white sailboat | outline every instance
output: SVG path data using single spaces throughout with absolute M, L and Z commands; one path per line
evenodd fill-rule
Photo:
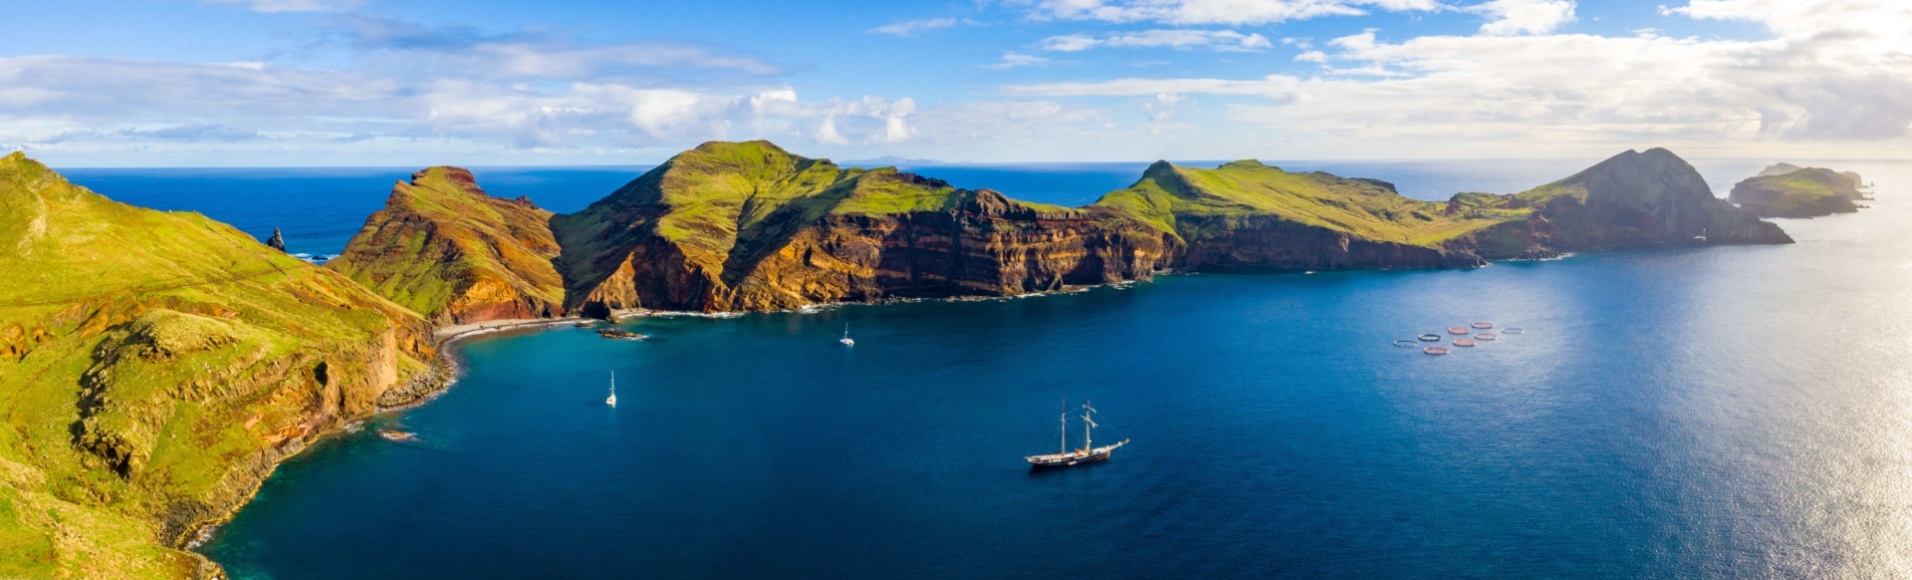
M 849 336 L 847 323 L 846 322 L 843 335 L 839 342 L 846 346 L 855 346 L 855 341 Z
M 606 400 L 607 406 L 615 408 L 617 401 L 617 397 L 615 393 L 615 372 L 612 370 L 610 384 L 610 393 Z

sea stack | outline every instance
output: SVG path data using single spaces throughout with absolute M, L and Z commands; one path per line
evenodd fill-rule
M 269 247 L 276 249 L 282 252 L 286 251 L 286 247 L 280 228 L 274 228 L 272 234 L 265 243 Z

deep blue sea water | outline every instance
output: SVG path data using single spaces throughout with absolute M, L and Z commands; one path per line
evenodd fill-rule
M 1881 184 L 1874 208 L 1858 215 L 1781 222 L 1800 244 L 1605 253 L 1463 271 L 1169 276 L 1148 284 L 1018 300 L 862 306 L 723 319 L 660 317 L 628 324 L 655 341 L 609 341 L 575 328 L 494 336 L 464 343 L 465 378 L 430 405 L 377 418 L 373 425 L 417 431 L 420 443 L 392 444 L 364 431 L 331 439 L 283 465 L 250 505 L 202 549 L 239 578 L 709 577 L 932 578 L 1052 577 L 1900 577 L 1912 575 L 1912 244 L 1912 207 L 1899 202 L 1912 166 L 1845 164 Z M 197 195 L 169 204 L 238 222 L 262 212 L 318 239 L 344 239 L 403 171 L 313 177 L 370 184 L 326 202 L 238 192 L 219 184 L 302 179 L 267 171 L 233 177 L 220 170 L 199 177 L 122 175 L 116 192 L 74 171 L 75 181 L 148 205 L 170 205 L 129 195 L 152 182 Z M 1563 176 L 1594 160 L 1590 161 L 1281 165 L 1386 178 L 1414 197 L 1437 198 L 1458 190 L 1515 191 Z M 918 169 L 967 187 L 990 186 L 1035 201 L 1078 203 L 1131 180 L 1145 164 Z M 1108 464 L 1032 475 L 1019 457 L 1056 448 L 1057 405 L 1092 398 L 1105 419 L 1097 439 L 1133 438 Z M 1390 341 L 1482 319 L 1529 332 L 1438 358 Z M 611 177 L 539 173 L 512 192 L 481 169 L 480 182 L 501 195 L 527 194 L 553 208 L 577 208 L 593 198 L 571 188 Z M 1700 164 L 1717 189 L 1760 168 L 1752 161 Z M 618 374 L 620 406 L 602 405 L 610 372 Z M 835 343 L 846 322 L 859 341 L 853 349 Z

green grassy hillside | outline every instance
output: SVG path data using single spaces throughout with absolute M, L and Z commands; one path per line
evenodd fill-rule
M 378 396 L 424 368 L 419 359 L 431 355 L 423 321 L 334 272 L 313 267 L 199 214 L 150 211 L 110 201 L 15 153 L 0 162 L 0 351 L 0 577 L 65 578 L 174 578 L 191 576 L 210 564 L 179 547 L 196 528 L 220 517 L 250 495 L 278 458 L 297 449 L 316 434 L 374 409 Z
M 563 313 L 563 282 L 551 262 L 560 252 L 548 225 L 552 214 L 526 201 L 492 198 L 477 186 L 470 171 L 453 167 L 434 167 L 416 173 L 410 183 L 397 183 L 384 209 L 372 215 L 340 256 L 326 265 L 386 297 L 439 323 L 465 323 L 485 320 L 553 316 Z
M 1229 226 L 1230 218 L 1272 217 L 1366 239 L 1432 247 L 1441 242 L 1499 222 L 1524 217 L 1526 211 L 1481 204 L 1471 206 L 1419 201 L 1400 195 L 1387 183 L 1374 180 L 1345 178 L 1323 173 L 1292 173 L 1251 160 L 1233 162 L 1214 169 L 1185 168 L 1160 161 L 1149 168 L 1135 186 L 1106 194 L 1093 206 L 1120 210 L 1139 217 L 1161 229 L 1192 241 L 1213 233 L 1207 229 Z
M 1866 199 L 1859 188 L 1860 180 L 1856 174 L 1838 172 L 1822 168 L 1799 168 L 1781 163 L 1755 177 L 1736 183 L 1728 199 L 1763 217 L 1783 217 L 1796 218 L 1826 216 L 1835 213 L 1852 213 L 1861 208 L 1856 202 Z M 1781 172 L 1775 170 L 1792 167 L 1793 171 Z

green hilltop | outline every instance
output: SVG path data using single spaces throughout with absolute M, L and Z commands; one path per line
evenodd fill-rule
M 894 216 L 919 212 L 947 212 L 996 194 L 955 188 L 944 182 L 887 169 L 843 168 L 827 160 L 796 156 L 767 141 L 744 142 L 710 142 L 680 154 L 578 213 L 556 216 L 551 223 L 563 250 L 559 263 L 566 280 L 569 306 L 575 307 L 621 269 L 630 269 L 631 252 L 652 250 L 669 254 L 656 259 L 683 263 L 701 278 L 686 284 L 727 290 L 741 281 L 762 260 L 798 232 L 832 217 Z M 1074 211 L 1055 206 L 1009 202 L 1021 210 L 1070 214 Z M 694 292 L 687 287 L 674 292 Z
M 479 188 L 468 169 L 440 166 L 418 171 L 410 181 L 396 184 L 385 208 L 371 216 L 341 254 L 326 265 L 380 294 L 436 322 L 457 324 L 482 320 L 557 316 L 563 313 L 563 283 L 552 262 L 559 250 L 548 223 L 553 214 L 525 200 L 494 199 Z
M 1191 242 L 1227 228 L 1239 227 L 1244 218 L 1270 217 L 1372 240 L 1435 247 L 1444 241 L 1499 222 L 1524 218 L 1527 210 L 1481 205 L 1470 207 L 1417 200 L 1400 195 L 1391 184 L 1371 179 L 1346 178 L 1320 172 L 1293 173 L 1252 160 L 1228 163 L 1214 169 L 1196 169 L 1157 161 L 1133 187 L 1105 194 L 1094 206 L 1122 211 L 1139 217 L 1156 227 Z
M 1756 176 L 1736 183 L 1729 196 L 1730 200 L 1762 217 L 1804 218 L 1856 212 L 1862 207 L 1855 202 L 1867 200 L 1861 189 L 1861 180 L 1857 174 L 1836 172 L 1826 168 L 1804 168 L 1782 163 L 1768 168 Z
M 0 159 L 0 268 L 8 282 L 0 285 L 0 577 L 177 578 L 216 569 L 198 555 L 179 548 L 196 529 L 220 518 L 247 498 L 279 459 L 348 418 L 369 413 L 388 390 L 424 370 L 430 350 L 423 321 L 345 278 L 273 250 L 241 232 L 195 213 L 153 211 L 120 204 L 73 184 L 17 152 Z

